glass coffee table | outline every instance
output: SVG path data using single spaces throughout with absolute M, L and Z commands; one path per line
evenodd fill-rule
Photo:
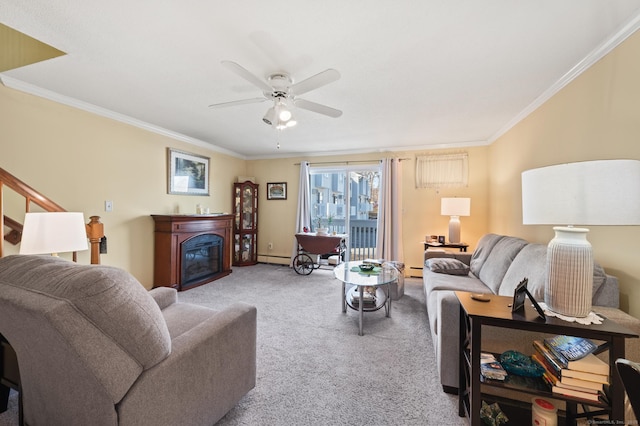
M 391 313 L 391 305 L 390 288 L 391 284 L 398 279 L 398 270 L 392 266 L 385 266 L 376 267 L 371 271 L 360 271 L 360 265 L 364 262 L 358 261 L 351 261 L 339 264 L 334 269 L 334 274 L 336 278 L 342 282 L 342 307 L 343 313 L 346 313 L 347 307 L 359 311 L 359 335 L 363 336 L 363 316 L 364 312 L 376 311 L 384 306 L 386 317 L 390 317 Z M 383 287 L 386 286 L 386 292 Z

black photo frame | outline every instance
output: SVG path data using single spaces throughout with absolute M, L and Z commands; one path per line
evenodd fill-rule
M 539 317 L 546 321 L 546 316 L 543 309 L 539 305 L 535 299 L 527 289 L 528 282 L 528 278 L 524 278 L 517 286 L 514 292 L 513 300 L 512 305 L 512 312 L 524 311 L 525 296 L 529 298 L 537 312 Z
M 267 185 L 267 200 L 287 200 L 287 182 L 268 182 Z
M 529 279 L 525 278 L 518 284 L 514 291 L 512 306 L 512 312 L 516 312 L 524 310 L 524 305 L 527 289 L 528 280 Z

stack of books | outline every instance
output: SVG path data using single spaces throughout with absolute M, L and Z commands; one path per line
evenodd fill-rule
M 376 287 L 365 287 L 363 293 L 363 307 L 372 307 L 376 305 Z M 359 306 L 359 291 L 357 288 L 352 294 L 351 299 L 352 305 Z
M 504 369 L 500 363 L 493 354 L 487 353 L 481 353 L 480 367 L 483 378 L 487 379 L 504 381 L 507 377 L 507 373 Z
M 542 340 L 532 342 L 535 350 L 532 359 L 545 368 L 544 378 L 551 388 L 553 393 L 579 398 L 591 401 L 606 401 L 606 393 L 609 382 L 609 365 L 597 357 L 592 353 L 598 346 L 588 339 L 569 336 L 556 336 Z

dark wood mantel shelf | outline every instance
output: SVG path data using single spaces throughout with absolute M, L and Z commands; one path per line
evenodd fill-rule
M 151 215 L 155 223 L 154 274 L 154 287 L 172 287 L 179 290 L 183 290 L 204 284 L 223 277 L 231 273 L 231 252 L 233 221 L 233 214 L 212 214 L 210 215 Z M 189 240 L 202 235 L 213 235 L 222 238 L 222 252 L 216 272 L 195 281 L 183 282 L 183 249 Z

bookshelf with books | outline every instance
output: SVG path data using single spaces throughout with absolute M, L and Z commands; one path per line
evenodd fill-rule
M 582 338 L 578 339 L 571 336 L 554 336 L 543 341 L 537 340 L 533 342 L 534 353 L 531 358 L 545 369 L 544 378 L 551 387 L 552 393 L 584 399 L 596 402 L 607 402 L 608 386 L 610 382 L 609 371 L 609 365 L 592 353 L 597 349 L 597 345 L 589 339 Z M 563 354 L 561 348 L 553 346 L 559 341 L 566 342 L 576 342 L 574 347 L 570 346 L 575 343 L 569 343 L 569 349 L 573 354 Z
M 607 418 L 615 424 L 624 424 L 624 389 L 619 377 L 614 376 L 615 360 L 625 356 L 625 339 L 639 337 L 634 332 L 607 319 L 601 324 L 584 325 L 565 321 L 554 317 L 540 318 L 532 306 L 526 305 L 524 311 L 512 312 L 510 308 L 512 297 L 492 295 L 490 303 L 475 302 L 469 292 L 455 291 L 460 304 L 460 370 L 459 415 L 468 417 L 472 426 L 481 426 L 480 413 L 481 401 L 497 393 L 502 395 L 503 391 L 491 391 L 495 387 L 519 392 L 510 394 L 516 395 L 529 394 L 564 401 L 566 409 L 563 414 L 568 424 L 575 424 L 577 420 L 587 416 L 577 407 L 585 405 L 591 407 L 589 411 L 599 418 Z M 608 381 L 598 377 L 599 381 L 589 387 L 569 383 L 569 379 L 586 381 L 585 377 L 574 378 L 565 373 L 563 382 L 562 370 L 566 367 L 560 363 L 542 359 L 535 346 L 531 350 L 532 358 L 545 368 L 545 376 L 533 378 L 508 375 L 504 380 L 492 380 L 484 378 L 481 371 L 482 331 L 485 326 L 513 329 L 521 333 L 543 333 L 547 335 L 564 335 L 590 339 L 601 343 L 594 352 L 601 353 L 608 352 L 608 363 L 605 362 Z M 513 401 L 515 407 L 523 402 L 519 398 Z M 595 373 L 593 369 L 582 373 Z M 539 345 L 544 347 L 544 343 L 539 340 Z M 585 359 L 592 358 L 586 354 Z

